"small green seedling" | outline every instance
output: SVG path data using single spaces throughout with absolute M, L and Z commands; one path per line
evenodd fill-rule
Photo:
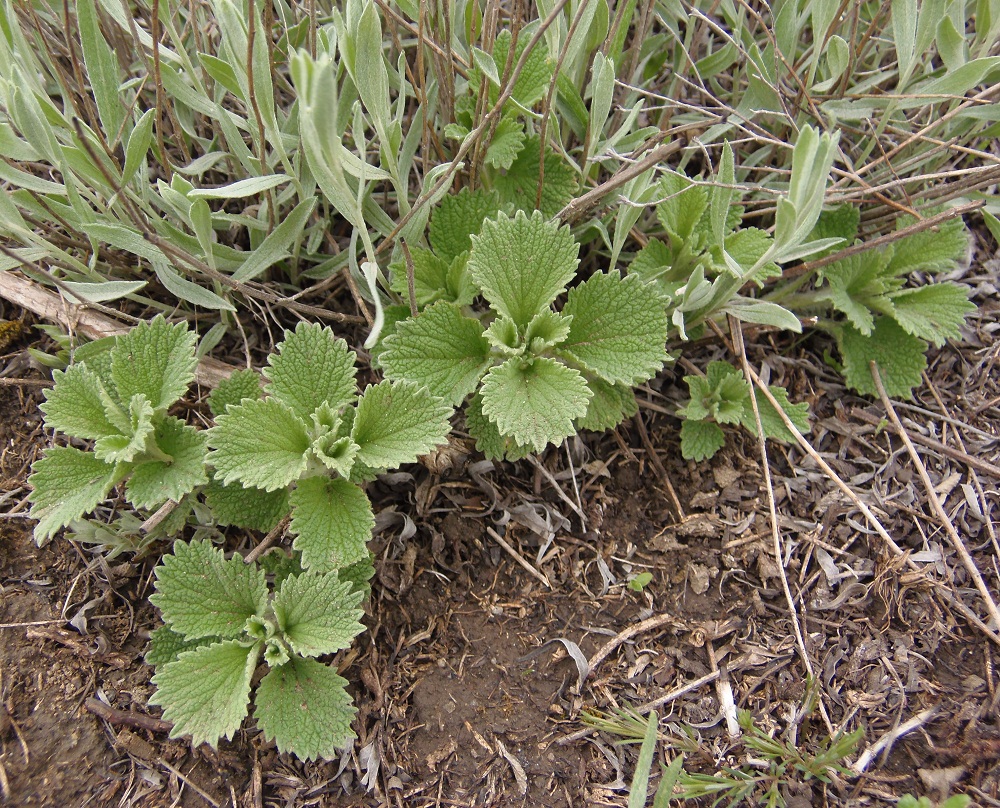
M 247 714 L 253 677 L 262 658 L 269 669 L 257 685 L 253 713 L 267 740 L 274 740 L 279 750 L 306 760 L 331 756 L 355 736 L 350 725 L 356 711 L 345 688 L 348 683 L 331 667 L 315 659 L 345 648 L 364 630 L 360 603 L 366 590 L 334 572 L 290 574 L 270 591 L 263 570 L 237 556 L 228 559 L 207 540 L 177 544 L 156 570 L 155 594 L 149 600 L 161 610 L 165 625 L 153 632 L 146 661 L 156 668 L 152 681 L 158 689 L 149 702 L 163 707 L 165 719 L 173 722 L 171 738 L 190 735 L 194 745 L 206 742 L 215 748 L 221 736 L 231 739 Z
M 642 592 L 651 582 L 653 578 L 653 574 L 647 571 L 638 574 L 629 580 L 627 584 L 630 589 L 635 592 Z
M 684 377 L 692 397 L 680 413 L 684 418 L 681 430 L 681 451 L 684 459 L 701 461 L 712 457 L 725 444 L 725 436 L 719 424 L 741 424 L 753 434 L 757 433 L 750 386 L 736 369 L 724 362 L 714 360 L 708 366 L 705 376 L 688 375 Z M 771 403 L 764 397 L 757 393 L 756 400 L 765 437 L 793 442 L 795 438 Z M 785 388 L 770 385 L 769 390 L 799 431 L 805 433 L 809 430 L 808 403 L 790 404 Z
M 44 413 L 46 426 L 70 437 L 94 442 L 91 451 L 69 446 L 50 447 L 32 467 L 31 517 L 38 520 L 33 534 L 37 543 L 43 544 L 61 528 L 95 509 L 118 483 L 125 481 L 125 499 L 138 509 L 154 509 L 170 500 L 177 501 L 208 481 L 205 465 L 205 435 L 166 412 L 186 391 L 194 377 L 196 335 L 184 325 L 169 325 L 161 315 L 116 338 L 109 351 L 89 353 L 86 361 L 53 372 L 54 384 L 40 408 Z
M 667 319 L 659 292 L 640 278 L 600 273 L 570 289 L 561 311 L 552 306 L 576 275 L 579 247 L 568 229 L 546 221 L 538 211 L 530 217 L 519 211 L 512 219 L 503 213 L 483 224 L 481 234 L 472 237 L 467 269 L 472 283 L 491 306 L 481 319 L 454 302 L 438 300 L 416 317 L 402 321 L 385 340 L 379 360 L 388 378 L 424 385 L 456 406 L 474 393 L 467 410 L 467 425 L 478 446 L 489 458 L 516 458 L 559 442 L 579 429 L 607 430 L 637 411 L 632 386 L 651 378 L 664 366 Z

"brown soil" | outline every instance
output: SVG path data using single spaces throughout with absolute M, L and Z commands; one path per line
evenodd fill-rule
M 604 732 L 581 734 L 583 711 L 611 712 L 671 696 L 660 708 L 661 755 L 684 751 L 688 770 L 711 773 L 747 762 L 743 744 L 729 737 L 720 704 L 726 685 L 763 730 L 814 752 L 832 728 L 865 730 L 856 756 L 917 715 L 921 724 L 873 759 L 865 777 L 837 776 L 828 785 L 791 776 L 783 791 L 788 805 L 888 805 L 904 794 L 968 793 L 986 806 L 1000 799 L 1000 721 L 996 647 L 934 592 L 942 582 L 982 616 L 976 592 L 932 512 L 911 461 L 895 436 L 880 427 L 882 406 L 851 397 L 818 358 L 828 345 L 812 337 L 793 346 L 768 346 L 750 359 L 814 409 L 813 446 L 877 513 L 898 544 L 915 555 L 916 573 L 890 554 L 849 499 L 794 446 L 768 445 L 782 541 L 781 560 L 822 707 L 802 718 L 809 685 L 774 548 L 757 441 L 730 429 L 727 448 L 709 463 L 681 461 L 674 412 L 684 389 L 668 372 L 644 396 L 645 439 L 635 423 L 546 453 L 540 464 L 486 464 L 458 440 L 443 466 L 415 467 L 371 485 L 376 511 L 395 509 L 373 541 L 378 566 L 364 636 L 337 664 L 356 689 L 358 743 L 340 760 L 303 764 L 276 751 L 250 723 L 217 751 L 167 739 L 148 703 L 152 687 L 141 654 L 157 616 L 146 601 L 155 557 L 112 559 L 61 538 L 38 550 L 24 515 L 28 466 L 46 442 L 37 410 L 39 386 L 0 386 L 0 785 L 6 804 L 65 806 L 625 806 L 638 748 Z M 920 449 L 950 518 L 997 593 L 995 524 L 997 437 L 1000 432 L 995 311 L 996 264 L 987 262 L 967 276 L 983 307 L 962 345 L 935 353 L 918 409 L 901 409 L 909 430 L 945 443 L 960 454 Z M 0 355 L 0 377 L 43 379 L 26 361 L 27 335 Z M 686 354 L 696 365 L 726 356 L 719 345 Z M 626 584 L 644 570 L 654 577 L 640 592 Z M 113 709 L 99 719 L 86 704 L 96 698 Z M 230 549 L 245 550 L 257 538 L 233 535 Z M 595 663 L 583 684 L 575 656 Z M 710 680 L 679 696 L 675 691 L 702 677 Z M 962 459 L 962 451 L 980 460 L 978 470 Z M 669 484 L 685 513 L 679 519 Z

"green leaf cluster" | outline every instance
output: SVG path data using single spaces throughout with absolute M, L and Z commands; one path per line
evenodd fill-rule
M 152 681 L 158 688 L 149 703 L 164 707 L 164 718 L 172 722 L 171 738 L 190 735 L 194 745 L 206 742 L 215 747 L 222 736 L 231 739 L 248 712 L 252 682 L 262 658 L 268 672 L 260 679 L 254 700 L 254 715 L 267 740 L 274 740 L 279 750 L 306 760 L 331 756 L 354 737 L 350 724 L 356 711 L 343 678 L 331 667 L 316 659 L 347 647 L 362 630 L 360 602 L 364 592 L 336 573 L 310 571 L 288 576 L 269 590 L 264 571 L 236 556 L 228 559 L 207 540 L 176 544 L 156 570 L 155 593 L 150 599 L 160 610 L 165 624 L 153 633 L 146 661 L 156 668 Z
M 908 397 L 921 380 L 928 343 L 938 346 L 960 336 L 960 326 L 975 307 L 969 300 L 967 288 L 951 281 L 933 279 L 933 275 L 953 268 L 966 252 L 969 237 L 960 218 L 943 223 L 936 231 L 925 230 L 898 238 L 890 245 L 855 253 L 818 269 L 813 290 L 784 297 L 783 302 L 805 312 L 825 310 L 837 316 L 826 325 L 836 335 L 847 383 L 860 393 L 875 395 L 876 391 L 869 364 L 876 361 L 888 394 Z M 849 222 L 824 221 L 825 215 L 817 225 L 826 230 L 837 226 L 852 241 L 856 234 L 856 219 L 851 233 Z M 920 286 L 907 286 L 907 280 L 917 272 L 932 276 L 930 281 Z M 907 227 L 912 221 L 902 217 L 898 227 Z
M 138 509 L 153 509 L 170 500 L 177 501 L 208 481 L 205 466 L 205 436 L 167 412 L 186 391 L 194 377 L 196 335 L 183 324 L 170 325 L 161 315 L 115 339 L 107 350 L 87 352 L 87 360 L 53 373 L 54 383 L 41 407 L 47 427 L 72 438 L 93 442 L 89 451 L 71 445 L 48 448 L 32 468 L 31 516 L 38 521 L 33 534 L 39 545 L 49 539 L 60 529 L 95 509 L 118 483 L 125 482 L 125 499 Z
M 401 321 L 385 340 L 379 360 L 388 378 L 421 385 L 457 406 L 474 393 L 467 412 L 467 427 L 487 457 L 512 459 L 560 442 L 581 428 L 601 430 L 610 428 L 637 410 L 631 387 L 652 377 L 663 366 L 668 321 L 659 292 L 640 278 L 599 273 L 571 288 L 560 311 L 553 305 L 576 277 L 579 247 L 568 228 L 547 221 L 538 210 L 529 217 L 521 210 L 513 218 L 502 212 L 482 224 L 478 234 L 471 236 L 466 270 L 476 296 L 482 295 L 490 309 L 480 314 L 455 301 L 437 300 L 416 317 Z M 464 247 L 464 242 L 453 233 L 432 230 L 432 243 Z
M 355 354 L 328 328 L 301 322 L 268 358 L 263 390 L 255 373 L 239 373 L 214 393 L 211 404 L 216 415 L 216 425 L 208 431 L 209 461 L 215 478 L 205 495 L 223 523 L 274 525 L 291 508 L 290 528 L 305 568 L 321 572 L 331 572 L 365 559 L 374 518 L 370 502 L 359 484 L 379 470 L 412 462 L 446 440 L 452 407 L 420 385 L 409 381 L 384 381 L 357 393 Z
M 683 377 L 692 398 L 679 412 L 684 418 L 681 430 L 681 451 L 684 459 L 701 461 L 712 457 L 725 444 L 725 437 L 720 424 L 741 424 L 753 434 L 757 435 L 757 427 L 751 399 L 751 388 L 740 372 L 726 362 L 714 361 L 709 363 L 705 376 L 691 375 Z M 792 442 L 795 438 L 769 400 L 753 389 L 765 437 Z M 808 403 L 793 404 L 789 401 L 785 387 L 769 386 L 770 391 L 800 433 L 805 433 L 809 430 Z

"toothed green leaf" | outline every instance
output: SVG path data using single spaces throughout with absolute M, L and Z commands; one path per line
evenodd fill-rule
M 678 173 L 671 172 L 664 175 L 660 181 L 662 200 L 656 207 L 657 217 L 670 238 L 672 247 L 676 249 L 691 236 L 702 217 L 708 209 L 709 199 L 708 193 L 704 187 L 696 185 L 689 179 Z
M 522 329 L 538 312 L 548 307 L 563 290 L 576 271 L 579 247 L 568 228 L 547 221 L 536 211 L 530 218 L 521 211 L 512 219 L 502 214 L 495 220 L 485 222 L 481 234 L 474 239 L 469 264 L 470 274 L 494 308 L 511 319 Z
M 654 289 L 635 276 L 620 277 L 616 274 L 596 274 L 582 284 L 570 290 L 563 314 L 574 317 L 568 335 L 560 349 L 588 370 L 610 383 L 636 384 L 651 378 L 661 369 L 666 358 L 665 345 L 667 336 L 668 320 L 662 301 Z
M 241 637 L 248 618 L 263 615 L 267 602 L 267 586 L 263 571 L 253 565 L 245 564 L 241 557 L 235 556 L 227 560 L 222 552 L 207 541 L 175 542 L 172 554 L 166 555 L 155 571 L 156 594 L 150 597 L 150 602 L 160 609 L 165 623 L 174 631 L 190 639 L 211 636 L 229 639 Z
M 900 290 L 889 295 L 893 305 L 892 317 L 907 333 L 926 340 L 939 347 L 948 339 L 960 338 L 960 328 L 968 314 L 976 310 L 976 306 L 969 301 L 967 290 L 957 285 L 946 282 L 939 282 L 917 288 Z
M 27 481 L 33 490 L 29 497 L 32 504 L 30 517 L 39 520 L 34 530 L 35 541 L 40 545 L 51 537 L 62 527 L 90 512 L 106 498 L 112 487 L 124 477 L 128 467 L 103 463 L 91 453 L 71 447 L 54 447 L 45 450 L 44 456 L 32 465 L 33 472 Z
M 347 682 L 331 667 L 312 660 L 292 657 L 289 662 L 270 671 L 259 684 L 255 700 L 255 717 L 266 738 L 275 742 L 280 753 L 289 752 L 304 760 L 331 757 L 355 737 L 350 725 L 356 712 L 346 688 Z
M 672 266 L 673 258 L 669 246 L 660 239 L 652 238 L 636 255 L 628 267 L 628 274 L 635 275 L 647 281 L 655 281 Z
M 205 433 L 187 425 L 173 416 L 166 416 L 157 427 L 154 436 L 155 441 L 160 450 L 171 457 L 171 461 L 148 460 L 137 465 L 126 485 L 126 497 L 131 504 L 139 508 L 152 509 L 169 500 L 178 501 L 197 487 L 209 482 L 205 468 L 206 442 Z
M 224 485 L 216 480 L 211 480 L 205 490 L 205 498 L 219 526 L 232 525 L 238 527 L 267 532 L 274 528 L 289 509 L 287 489 L 283 488 L 270 492 L 255 487 L 245 487 L 238 483 Z
M 762 426 L 766 437 L 795 443 L 795 438 L 768 399 L 758 390 L 754 388 Z M 785 387 L 769 386 L 770 391 L 799 432 L 804 435 L 809 433 L 809 408 L 807 403 L 791 404 Z M 753 408 L 748 398 L 743 410 L 742 423 L 746 429 L 756 436 L 757 432 Z
M 193 379 L 196 365 L 195 344 L 198 336 L 183 324 L 171 325 L 160 315 L 150 322 L 142 323 L 119 337 L 111 351 L 111 372 L 119 401 L 126 402 L 139 393 L 147 397 L 156 411 L 163 411 L 184 395 Z
M 558 444 L 566 437 L 575 433 L 574 420 L 585 415 L 591 394 L 582 375 L 577 371 L 549 358 L 537 358 L 527 364 L 517 357 L 491 369 L 484 379 L 481 391 L 483 413 L 496 424 L 502 435 L 512 437 L 518 444 L 529 445 L 539 452 L 549 443 Z
M 99 377 L 85 365 L 78 364 L 68 368 L 65 372 L 58 370 L 53 371 L 54 386 L 44 392 L 45 400 L 38 408 L 45 414 L 45 425 L 50 428 L 78 438 L 92 440 L 107 436 L 118 435 L 119 430 L 107 417 L 101 394 L 101 382 Z
M 358 607 L 363 593 L 356 591 L 350 581 L 343 581 L 335 571 L 324 574 L 309 572 L 286 578 L 274 598 L 273 607 L 279 627 L 293 652 L 303 657 L 314 657 L 338 651 L 349 646 L 354 637 L 365 630 L 360 621 L 364 611 Z
M 860 221 L 860 208 L 848 203 L 836 207 L 824 210 L 820 215 L 808 241 L 817 241 L 829 238 L 841 238 L 845 242 L 840 248 L 852 245 L 857 237 Z M 839 248 L 835 247 L 825 251 L 819 255 L 828 254 Z
M 456 194 L 443 197 L 432 215 L 429 230 L 429 239 L 434 252 L 442 259 L 450 261 L 471 248 L 471 236 L 479 233 L 483 223 L 487 218 L 494 218 L 500 210 L 501 205 L 499 196 L 496 192 L 486 191 L 482 189 L 472 190 L 466 187 Z
M 394 334 L 385 340 L 380 362 L 387 376 L 391 379 L 412 381 L 426 386 L 431 393 L 457 406 L 476 386 L 490 364 L 490 346 L 478 321 L 463 315 L 458 307 L 445 302 L 438 302 L 428 308 L 417 317 L 398 323 Z
M 428 250 L 420 248 L 412 248 L 410 252 L 413 267 L 414 285 L 414 298 L 419 309 L 447 296 L 448 284 L 449 262 Z M 393 264 L 394 270 L 390 288 L 407 301 L 409 293 L 406 263 Z
M 612 385 L 598 378 L 588 379 L 588 385 L 593 394 L 588 406 L 587 413 L 576 421 L 577 428 L 595 431 L 603 431 L 614 428 L 625 418 L 635 415 L 639 409 L 631 387 L 620 384 Z
M 299 478 L 305 470 L 310 441 L 306 425 L 288 406 L 274 398 L 260 400 L 246 400 L 238 406 L 229 406 L 227 412 L 216 419 L 216 426 L 209 431 L 209 446 L 213 448 L 208 461 L 216 468 L 215 477 L 225 485 L 237 481 L 245 485 L 272 491 L 282 488 Z
M 538 135 L 527 138 L 517 158 L 506 173 L 496 176 L 494 184 L 503 202 L 520 211 L 534 211 L 539 183 L 540 141 Z M 547 148 L 545 153 L 541 200 L 538 208 L 544 218 L 554 217 L 573 197 L 577 189 L 577 178 L 573 169 L 559 153 Z
M 542 98 L 553 76 L 553 68 L 548 59 L 548 54 L 544 39 L 540 39 L 532 49 L 514 85 L 511 97 L 525 107 L 531 107 Z M 509 30 L 505 29 L 498 34 L 492 54 L 494 62 L 497 66 L 499 77 L 503 74 L 513 37 Z M 515 47 L 512 68 L 520 59 L 532 37 L 519 37 Z M 490 84 L 490 102 L 494 105 L 499 98 L 499 88 Z
M 932 229 L 924 230 L 904 237 L 893 242 L 893 254 L 888 269 L 897 275 L 906 275 L 919 270 L 931 272 L 949 271 L 965 256 L 969 242 L 968 233 L 961 218 L 957 217 L 945 222 Z M 915 223 L 911 216 L 901 216 L 897 221 L 897 229 L 901 229 Z
M 709 421 L 685 419 L 681 427 L 681 452 L 684 459 L 699 462 L 710 458 L 725 445 L 725 436 L 723 430 L 715 423 Z
M 884 250 L 869 250 L 844 258 L 825 268 L 822 273 L 831 286 L 823 295 L 837 310 L 846 315 L 852 326 L 863 334 L 870 334 L 874 325 L 873 310 L 877 311 L 885 305 L 880 299 L 887 292 L 899 287 L 903 281 L 896 278 L 890 267 L 893 255 L 892 249 Z
M 565 341 L 570 333 L 573 317 L 565 312 L 560 313 L 547 308 L 537 313 L 524 330 L 524 343 L 532 354 L 538 354 Z
M 154 408 L 144 394 L 134 394 L 129 403 L 127 418 L 121 425 L 128 427 L 123 434 L 108 435 L 100 438 L 95 442 L 94 453 L 97 458 L 107 463 L 128 462 L 135 460 L 147 450 L 148 442 L 152 439 L 155 427 L 153 422 Z
M 171 630 L 169 626 L 163 625 L 153 631 L 150 636 L 150 644 L 144 658 L 146 663 L 156 668 L 175 660 L 180 653 L 217 642 L 217 638 L 205 638 L 187 639 L 182 635 Z
M 424 454 L 446 441 L 450 428 L 449 419 L 453 409 L 445 402 L 414 383 L 384 381 L 366 389 L 357 404 L 351 435 L 358 448 L 357 460 L 372 468 L 394 468 L 405 463 L 415 462 L 418 455 Z
M 320 404 L 326 402 L 334 411 L 353 401 L 356 393 L 355 353 L 348 350 L 346 342 L 336 338 L 329 327 L 300 322 L 294 332 L 286 331 L 284 340 L 268 358 L 269 365 L 263 372 L 270 382 L 264 389 L 285 404 L 301 419 L 307 420 Z
M 751 227 L 737 229 L 725 238 L 725 248 L 730 257 L 746 272 L 755 265 L 758 260 L 763 257 L 772 242 L 771 236 L 764 231 Z M 773 262 L 767 262 L 748 279 L 760 286 L 767 280 L 781 275 L 781 269 Z
M 260 643 L 249 647 L 233 640 L 200 647 L 181 653 L 175 661 L 163 665 L 151 679 L 157 690 L 149 700 L 150 704 L 164 707 L 163 718 L 173 723 L 170 738 L 190 735 L 193 747 L 205 742 L 215 748 L 220 737 L 231 739 L 247 715 L 251 682 L 259 655 Z
M 913 388 L 921 384 L 921 374 L 927 365 L 924 353 L 928 345 L 921 339 L 906 333 L 899 324 L 887 317 L 877 318 L 871 334 L 867 336 L 849 326 L 844 326 L 839 339 L 839 346 L 844 362 L 844 374 L 847 385 L 864 395 L 878 395 L 870 370 L 870 361 L 876 361 L 886 392 L 891 396 L 911 397 Z
M 208 405 L 213 417 L 225 414 L 228 405 L 239 405 L 244 398 L 259 399 L 264 395 L 260 383 L 260 376 L 252 370 L 245 369 L 235 371 L 227 378 L 222 380 L 208 397 Z
M 330 572 L 367 558 L 367 544 L 374 526 L 374 517 L 369 500 L 363 491 L 351 482 L 340 478 L 332 479 L 322 476 L 301 479 L 289 497 L 293 510 L 289 530 L 297 536 L 292 546 L 301 553 L 303 567 L 320 572 Z
M 367 598 L 371 591 L 370 581 L 374 577 L 375 571 L 370 553 L 365 559 L 338 570 L 337 574 L 341 581 L 345 581 L 351 585 L 352 591 L 359 593 L 362 599 Z
M 524 127 L 517 119 L 504 117 L 498 123 L 486 152 L 485 161 L 487 165 L 500 169 L 509 169 L 523 147 L 525 139 Z

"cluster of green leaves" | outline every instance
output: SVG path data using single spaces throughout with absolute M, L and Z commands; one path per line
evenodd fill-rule
M 41 544 L 65 526 L 94 510 L 117 484 L 125 480 L 125 498 L 133 507 L 146 510 L 156 508 L 169 500 L 178 501 L 208 481 L 205 465 L 205 435 L 167 412 L 185 392 L 194 377 L 196 336 L 183 325 L 170 325 L 160 316 L 107 344 L 94 345 L 81 362 L 53 374 L 55 383 L 46 393 L 42 409 L 47 427 L 72 438 L 93 442 L 93 449 L 85 450 L 69 445 L 49 448 L 35 464 L 29 480 L 36 541 Z
M 936 803 L 926 796 L 916 797 L 910 794 L 907 794 L 900 798 L 896 804 L 896 808 L 965 808 L 972 802 L 972 798 L 966 795 L 953 795 L 940 802 Z
M 214 390 L 208 402 L 216 425 L 203 432 L 167 413 L 194 380 L 196 335 L 184 325 L 170 325 L 161 315 L 112 340 L 90 345 L 66 371 L 54 371 L 55 382 L 42 406 L 46 425 L 73 438 L 94 443 L 90 451 L 67 445 L 46 450 L 29 479 L 36 540 L 41 543 L 69 524 L 78 538 L 110 548 L 112 553 L 144 551 L 152 541 L 177 536 L 193 518 L 202 523 L 190 544 L 179 543 L 157 571 L 157 604 L 166 625 L 155 632 L 147 660 L 156 667 L 154 704 L 163 705 L 174 736 L 190 734 L 195 744 L 231 736 L 246 715 L 252 678 L 261 657 L 272 670 L 259 683 L 255 712 L 259 724 L 278 747 L 307 759 L 329 754 L 351 737 L 352 704 L 336 671 L 314 659 L 342 649 L 361 631 L 359 604 L 373 571 L 366 545 L 375 521 L 367 495 L 359 485 L 378 471 L 412 461 L 447 439 L 451 406 L 410 381 L 383 381 L 358 394 L 354 353 L 327 328 L 301 322 L 268 358 L 264 379 L 252 371 L 238 371 Z M 208 525 L 231 525 L 268 531 L 287 515 L 295 554 L 274 571 L 274 592 L 269 594 L 264 570 L 224 556 L 208 540 L 218 534 Z M 83 521 L 123 480 L 125 500 L 140 513 L 171 502 L 178 506 L 150 531 L 136 512 L 122 512 L 113 522 Z
M 724 445 L 725 437 L 720 424 L 741 424 L 753 434 L 757 435 L 757 424 L 751 399 L 751 387 L 740 372 L 726 362 L 714 361 L 709 363 L 705 376 L 691 375 L 683 377 L 692 397 L 679 413 L 685 418 L 681 428 L 681 451 L 685 459 L 700 461 L 710 458 Z M 795 438 L 768 399 L 753 390 L 765 437 L 794 442 Z M 769 386 L 770 391 L 798 430 L 802 433 L 809 431 L 808 403 L 790 404 L 785 387 Z
M 330 756 L 354 737 L 350 724 L 355 712 L 346 682 L 333 668 L 315 659 L 348 647 L 364 629 L 360 621 L 365 587 L 336 571 L 286 574 L 269 590 L 264 570 L 235 556 L 228 559 L 207 540 L 188 543 L 178 542 L 156 570 L 155 593 L 150 599 L 160 610 L 165 624 L 153 632 L 146 661 L 157 670 L 152 680 L 158 689 L 149 703 L 164 706 L 164 718 L 173 722 L 171 737 L 190 735 L 194 745 L 206 742 L 214 747 L 221 736 L 231 738 L 247 715 L 252 681 L 262 657 L 268 669 L 256 688 L 254 716 L 265 737 L 303 760 Z
M 928 342 L 937 346 L 960 335 L 960 326 L 975 307 L 969 300 L 967 288 L 952 281 L 935 279 L 934 275 L 953 269 L 966 255 L 969 238 L 964 224 L 956 217 L 934 229 L 904 235 L 885 247 L 863 250 L 833 262 L 800 279 L 778 286 L 768 297 L 806 315 L 827 314 L 818 324 L 835 335 L 843 363 L 842 367 L 847 384 L 862 394 L 877 394 L 870 370 L 870 361 L 876 361 L 888 394 L 908 397 L 921 382 Z M 840 207 L 824 213 L 818 224 L 818 232 L 839 236 L 850 244 L 856 244 L 859 213 L 854 207 Z M 929 281 L 919 286 L 908 286 L 906 280 L 920 272 Z M 897 223 L 900 229 L 914 223 L 902 216 Z M 799 291 L 810 281 L 813 289 Z
M 516 458 L 558 442 L 580 429 L 606 430 L 637 410 L 631 386 L 648 379 L 661 369 L 666 356 L 667 319 L 660 294 L 640 278 L 600 272 L 571 288 L 560 311 L 552 306 L 576 275 L 579 247 L 568 228 L 546 221 L 538 211 L 529 217 L 520 211 L 512 218 L 503 213 L 483 223 L 480 234 L 472 236 L 465 274 L 444 293 L 452 299 L 438 299 L 417 316 L 397 323 L 394 332 L 386 338 L 378 359 L 387 377 L 425 385 L 434 393 L 457 406 L 474 393 L 467 409 L 467 427 L 486 456 Z M 468 231 L 451 234 L 444 228 L 438 230 L 438 247 L 446 243 L 464 246 Z M 421 300 L 429 301 L 438 293 L 430 273 L 421 273 Z M 464 262 L 460 254 L 448 265 L 438 257 L 439 279 L 449 283 L 451 267 Z M 462 306 L 481 294 L 491 308 L 480 314 Z
M 268 358 L 263 389 L 257 373 L 241 370 L 214 390 L 209 402 L 217 424 L 207 432 L 215 485 L 206 490 L 206 499 L 222 523 L 265 529 L 290 511 L 290 530 L 296 536 L 294 546 L 307 569 L 329 573 L 364 559 L 374 520 L 370 500 L 359 485 L 379 471 L 410 462 L 447 440 L 452 407 L 417 384 L 406 381 L 383 381 L 357 394 L 355 354 L 327 328 L 301 322 Z

